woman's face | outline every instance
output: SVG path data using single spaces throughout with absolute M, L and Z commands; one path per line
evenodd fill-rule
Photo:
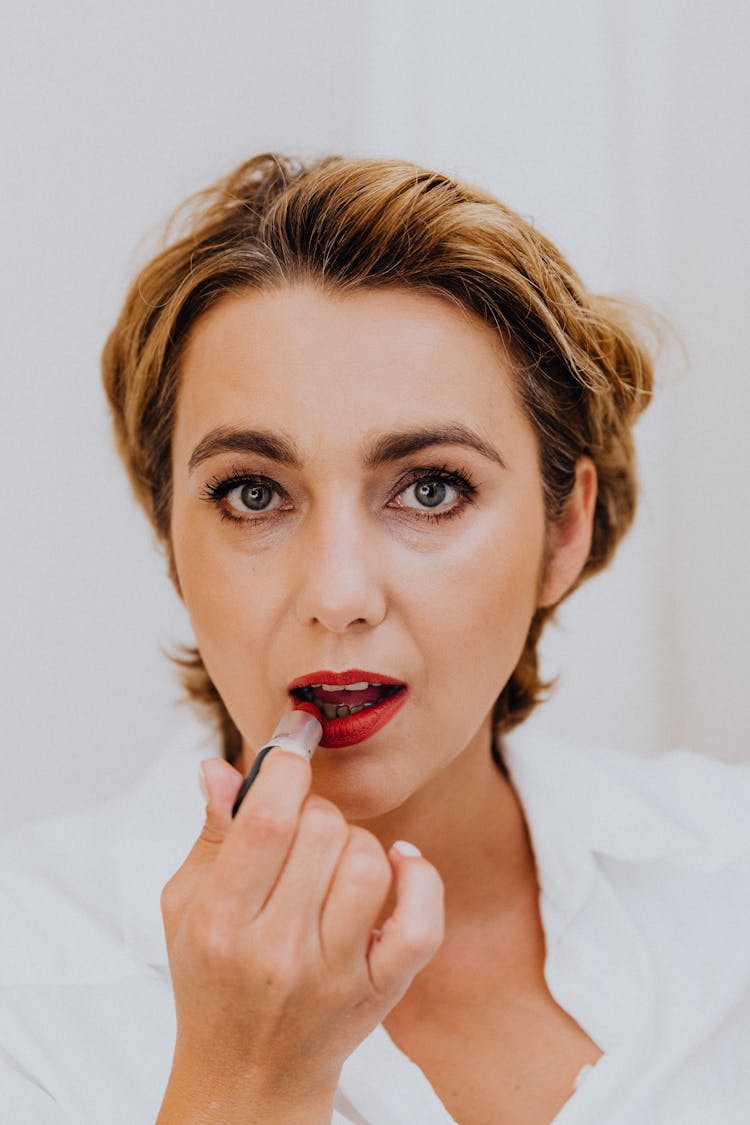
M 535 607 L 561 594 L 545 572 L 545 519 L 536 438 L 513 393 L 511 373 L 492 329 L 448 302 L 426 293 L 395 289 L 333 294 L 302 284 L 271 291 L 227 296 L 193 330 L 184 358 L 173 446 L 174 482 L 171 539 L 176 575 L 206 667 L 250 750 L 264 743 L 293 699 L 289 687 L 302 677 L 319 684 L 331 680 L 317 674 L 356 671 L 405 685 L 383 705 L 383 687 L 349 693 L 362 718 L 326 720 L 324 741 L 313 762 L 315 790 L 333 800 L 351 819 L 366 819 L 398 807 L 462 753 L 488 752 L 491 707 L 518 661 Z M 324 688 L 309 688 L 300 695 L 325 696 Z M 327 710 L 341 705 L 341 684 Z

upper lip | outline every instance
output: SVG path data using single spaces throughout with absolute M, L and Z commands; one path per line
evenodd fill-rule
M 289 685 L 288 691 L 319 684 L 338 685 L 342 686 L 366 681 L 371 684 L 387 684 L 400 685 L 405 683 L 398 679 L 373 672 L 360 669 L 350 669 L 340 672 L 336 672 L 329 670 L 316 671 L 293 680 Z

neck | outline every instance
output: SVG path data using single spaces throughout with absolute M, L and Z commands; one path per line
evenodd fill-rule
M 520 803 L 509 779 L 502 773 L 491 754 L 491 731 L 489 719 L 461 755 L 402 806 L 362 825 L 379 838 L 386 851 L 397 838 L 413 842 L 442 875 L 446 896 L 446 920 L 449 928 L 459 927 L 463 921 L 473 925 L 482 920 L 515 914 L 521 904 L 528 905 L 530 895 L 536 901 L 537 887 L 533 854 Z

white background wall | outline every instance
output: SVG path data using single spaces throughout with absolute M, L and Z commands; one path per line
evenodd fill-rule
M 747 58 L 750 9 L 743 0 L 579 0 L 515 3 L 498 0 L 322 0 L 318 3 L 177 0 L 113 2 L 6 2 L 0 40 L 2 409 L 0 413 L 2 746 L 0 825 L 96 799 L 139 775 L 174 726 L 175 678 L 159 649 L 190 633 L 113 452 L 98 371 L 98 355 L 133 270 L 149 249 L 144 239 L 182 198 L 254 152 L 272 148 L 313 155 L 330 151 L 405 156 L 480 182 L 530 217 L 562 246 L 592 286 L 643 296 L 671 316 L 687 348 L 666 355 L 659 397 L 640 427 L 644 496 L 641 518 L 612 571 L 577 594 L 546 644 L 546 667 L 562 673 L 560 686 L 542 721 L 560 731 L 642 752 L 682 743 L 729 759 L 750 760 L 747 560 L 750 540 L 747 434 L 750 405 L 747 346 L 750 83 Z

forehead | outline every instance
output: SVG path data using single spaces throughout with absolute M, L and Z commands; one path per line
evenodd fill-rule
M 472 314 L 434 294 L 404 289 L 358 290 L 351 293 L 331 293 L 310 285 L 296 285 L 268 291 L 232 294 L 222 299 L 195 325 L 183 356 L 176 439 L 200 437 L 199 431 L 240 422 L 308 434 L 311 442 L 355 440 L 367 433 L 430 420 L 465 422 L 483 431 L 489 440 L 510 426 L 526 426 L 516 398 L 513 373 L 497 333 Z

